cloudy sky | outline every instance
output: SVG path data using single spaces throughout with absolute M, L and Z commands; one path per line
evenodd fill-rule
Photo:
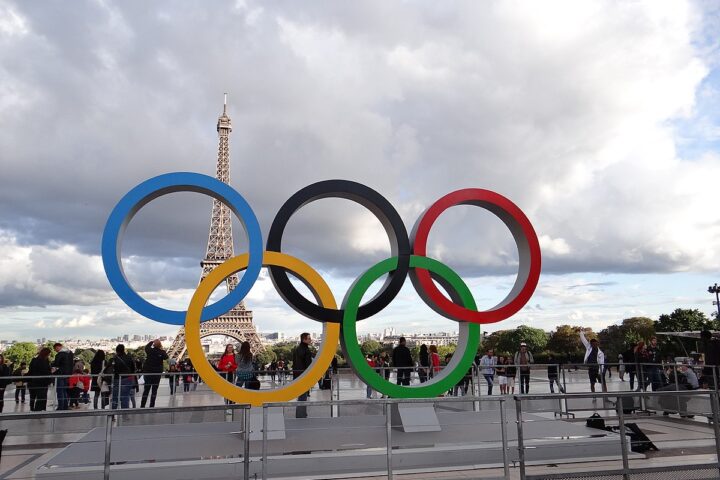
M 127 333 L 173 334 L 176 329 L 138 316 L 118 300 L 106 281 L 99 256 L 101 233 L 109 212 L 126 191 L 151 176 L 178 170 L 214 174 L 217 145 L 215 126 L 226 91 L 234 130 L 231 137 L 231 184 L 250 201 L 266 234 L 278 208 L 297 190 L 319 179 L 344 178 L 368 184 L 392 201 L 410 230 L 420 213 L 440 196 L 462 187 L 488 188 L 508 197 L 527 213 L 541 240 L 544 270 L 536 294 L 520 313 L 488 330 L 527 324 L 548 329 L 567 322 L 599 328 L 636 314 L 653 317 L 678 307 L 714 311 L 706 286 L 720 280 L 720 213 L 717 184 L 720 179 L 720 8 L 716 2 L 620 2 L 594 1 L 518 2 L 215 2 L 74 2 L 28 2 L 5 0 L 0 9 L 0 339 L 104 337 Z M 160 198 L 141 210 L 129 227 L 121 254 L 132 286 L 157 305 L 184 310 L 197 283 L 206 246 L 211 200 L 188 192 Z M 366 210 L 345 200 L 327 199 L 306 206 L 291 219 L 283 241 L 284 250 L 303 259 L 322 272 L 339 300 L 362 271 L 391 254 L 381 224 Z M 429 252 L 464 276 L 481 308 L 490 308 L 507 295 L 517 270 L 517 250 L 503 222 L 478 207 L 457 207 L 442 215 L 430 237 Z M 362 323 L 359 331 L 376 331 L 391 325 L 402 331 L 455 330 L 457 326 L 424 306 L 409 284 L 383 313 Z M 246 299 L 260 331 L 320 331 L 319 324 L 296 315 L 282 301 L 264 276 Z M 238 253 L 246 247 L 239 223 L 235 230 Z

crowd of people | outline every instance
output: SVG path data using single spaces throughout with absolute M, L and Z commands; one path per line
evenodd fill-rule
M 144 362 L 132 357 L 120 343 L 111 357 L 102 350 L 96 351 L 88 367 L 59 342 L 54 345 L 55 357 L 50 361 L 52 350 L 44 345 L 28 364 L 8 365 L 0 353 L 0 413 L 3 409 L 5 389 L 14 382 L 16 403 L 25 403 L 27 397 L 31 411 L 44 411 L 47 407 L 48 388 L 54 384 L 58 410 L 75 409 L 92 402 L 93 408 L 136 408 L 136 394 L 142 389 L 140 408 L 155 406 L 159 386 L 163 377 L 168 380 L 170 394 L 174 396 L 182 382 L 184 392 L 193 391 L 201 380 L 189 359 L 179 362 L 169 358 L 160 341 L 155 339 L 146 345 Z M 720 340 L 714 339 L 708 331 L 702 334 L 706 363 L 701 366 L 686 363 L 663 362 L 656 337 L 629 345 L 614 364 L 609 362 L 597 339 L 589 339 L 582 330 L 578 335 L 585 348 L 584 361 L 592 393 L 600 385 L 603 392 L 607 392 L 607 379 L 615 367 L 621 382 L 628 376 L 630 391 L 713 388 L 717 380 L 717 367 L 720 363 Z M 228 344 L 223 353 L 212 366 L 229 382 L 246 389 L 260 389 L 259 374 L 267 374 L 274 384 L 276 378 L 283 383 L 285 377 L 297 378 L 311 365 L 313 357 L 310 334 L 303 333 L 290 361 L 280 358 L 267 365 L 259 364 L 248 342 L 243 342 L 236 353 L 234 344 Z M 447 395 L 468 395 L 475 368 L 487 385 L 487 395 L 492 395 L 496 382 L 501 395 L 514 394 L 517 381 L 521 395 L 529 393 L 531 366 L 536 362 L 526 342 L 521 342 L 513 354 L 496 355 L 492 348 L 476 356 L 472 366 Z M 441 359 L 436 345 L 421 345 L 417 357 L 413 357 L 404 337 L 400 337 L 398 344 L 392 351 L 366 356 L 367 363 L 383 378 L 389 382 L 393 371 L 397 385 L 410 386 L 416 372 L 419 384 L 431 381 L 452 359 L 452 353 Z M 549 355 L 546 365 L 550 393 L 565 393 L 559 374 L 561 361 Z M 368 385 L 366 389 L 366 398 L 375 398 L 378 394 Z M 329 388 L 329 372 L 320 382 L 320 388 Z M 305 407 L 300 405 L 296 413 L 301 418 L 307 415 Z M 310 392 L 304 392 L 297 400 L 306 401 Z M 337 360 L 333 360 L 331 370 L 337 373 Z M 697 374 L 695 367 L 702 367 L 701 375 Z

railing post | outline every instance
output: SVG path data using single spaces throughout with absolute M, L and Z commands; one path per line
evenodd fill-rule
M 108 414 L 106 417 L 106 429 L 105 442 L 104 465 L 104 471 L 103 476 L 104 480 L 109 480 L 110 476 L 111 449 L 112 420 L 113 415 Z
M 268 409 L 267 405 L 263 405 L 262 430 L 262 479 L 265 480 L 267 479 L 267 440 L 268 418 Z
M 525 463 L 525 456 L 523 434 L 523 425 L 522 408 L 521 397 L 516 395 L 515 398 L 516 407 L 518 454 L 520 476 L 520 480 L 526 480 Z
M 244 444 L 244 479 L 249 480 L 250 478 L 250 420 L 250 406 L 245 405 L 243 409 L 243 416 Z
M 502 451 L 502 455 L 504 475 L 504 480 L 510 480 L 508 452 L 507 428 L 506 421 L 505 403 L 506 399 L 501 396 L 499 405 L 500 409 L 501 435 Z
M 718 397 L 719 393 L 716 391 L 710 393 L 711 400 L 711 404 L 713 419 L 713 426 L 715 438 L 716 458 L 716 463 L 720 473 L 720 409 Z
M 387 479 L 392 480 L 393 476 L 392 467 L 392 443 L 391 432 L 392 428 L 391 421 L 391 408 L 386 398 L 385 400 L 384 407 L 386 430 L 386 442 L 387 450 L 386 448 L 387 462 Z
M 627 440 L 626 435 L 622 397 L 616 397 L 616 403 L 619 423 L 620 437 L 621 450 L 623 469 L 623 480 L 629 480 L 630 478 L 629 462 L 627 448 Z
M 673 368 L 676 391 L 679 391 L 679 385 L 678 378 L 677 365 L 674 365 Z M 677 411 L 679 415 L 685 415 L 685 413 L 681 412 L 681 408 L 680 397 L 678 394 L 676 397 L 677 409 Z

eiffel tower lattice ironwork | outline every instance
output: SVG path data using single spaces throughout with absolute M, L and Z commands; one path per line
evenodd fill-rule
M 208 244 L 205 257 L 201 264 L 202 270 L 201 281 L 216 267 L 234 255 L 232 229 L 231 210 L 224 204 L 217 200 L 213 200 L 213 204 Z M 240 302 L 233 309 L 219 317 L 203 322 L 200 328 L 200 338 L 212 335 L 224 335 L 232 337 L 239 342 L 248 341 L 251 346 L 251 350 L 255 353 L 263 349 L 261 342 L 252 320 L 253 316 L 252 311 L 246 309 L 244 302 Z M 225 100 L 222 114 L 218 120 L 217 127 L 219 142 L 216 177 L 225 183 L 229 183 L 229 135 L 232 129 L 230 119 L 227 115 L 227 94 Z M 180 328 L 168 352 L 170 358 L 178 360 L 184 356 L 186 349 L 184 327 Z M 228 277 L 225 282 L 228 292 L 234 289 L 238 283 L 238 278 L 235 274 Z

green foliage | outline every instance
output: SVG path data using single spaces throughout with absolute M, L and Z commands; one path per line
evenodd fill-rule
M 583 327 L 567 325 L 562 325 L 557 327 L 555 331 L 551 333 L 550 337 L 547 344 L 547 349 L 552 352 L 557 360 L 562 360 L 571 362 L 582 361 L 584 356 L 585 349 L 581 342 L 579 334 Z M 538 356 L 534 355 L 536 358 L 536 362 L 538 362 Z
M 272 346 L 272 350 L 277 360 L 283 358 L 287 362 L 292 361 L 292 353 L 297 344 L 296 342 L 282 342 L 276 344 Z
M 85 366 L 89 368 L 90 363 L 93 358 L 95 354 L 95 351 L 91 349 L 77 349 L 75 355 L 73 356 L 80 358 L 85 364 Z M 79 352 L 77 351 L 80 350 Z
M 19 342 L 12 345 L 3 352 L 5 359 L 13 363 L 18 367 L 21 362 L 25 362 L 29 364 L 30 360 L 37 354 L 38 348 L 35 343 L 27 342 Z
M 256 355 L 256 359 L 260 365 L 267 365 L 277 359 L 275 352 L 271 348 L 266 348 L 261 351 Z
M 519 350 L 519 346 L 521 342 L 527 343 L 529 350 L 534 353 L 543 351 L 547 345 L 548 341 L 548 336 L 543 330 L 523 325 L 513 330 L 505 330 L 494 332 L 486 337 L 483 347 L 483 351 L 493 347 L 496 355 L 501 354 L 508 354 L 512 355 Z
M 655 331 L 659 332 L 670 331 L 674 332 L 698 330 L 716 330 L 720 329 L 720 323 L 717 319 L 709 320 L 706 315 L 697 309 L 682 309 L 678 308 L 670 314 L 666 314 L 660 315 L 659 319 L 655 324 Z
M 362 352 L 366 357 L 369 355 L 375 355 L 375 354 L 379 355 L 383 350 L 383 346 L 380 342 L 373 340 L 367 340 L 362 343 L 360 347 Z

